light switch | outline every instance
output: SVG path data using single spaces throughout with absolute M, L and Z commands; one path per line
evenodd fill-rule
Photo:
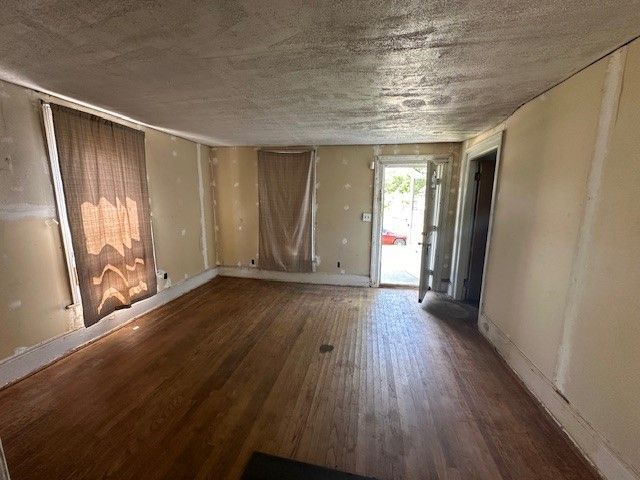
M 365 222 L 371 222 L 372 220 L 372 214 L 370 213 L 362 213 L 362 221 Z

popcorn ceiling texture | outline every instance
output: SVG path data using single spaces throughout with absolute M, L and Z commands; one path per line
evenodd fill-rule
M 66 95 L 162 128 L 176 130 L 210 145 L 390 144 L 464 140 L 500 122 L 522 104 L 637 35 L 640 0 L 581 0 L 503 1 L 457 0 L 445 2 L 395 1 L 295 2 L 291 0 L 258 1 L 124 2 L 117 0 L 63 1 L 4 0 L 0 20 L 0 78 Z
M 376 155 L 449 154 L 453 160 L 451 189 L 445 231 L 449 239 L 445 270 L 449 269 L 459 181 L 460 144 L 432 144 L 369 146 L 320 146 L 317 150 L 317 184 L 316 249 L 319 260 L 317 272 L 322 273 L 363 275 L 368 276 L 370 272 L 371 223 L 361 221 L 362 212 L 372 212 L 374 172 L 369 168 Z M 216 218 L 218 230 L 217 263 L 223 266 L 250 268 L 252 258 L 257 262 L 258 233 L 257 151 L 255 147 L 218 147 L 212 150 Z M 338 260 L 342 266 L 337 267 Z

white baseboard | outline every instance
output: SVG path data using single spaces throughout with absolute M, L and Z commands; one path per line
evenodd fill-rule
M 319 284 L 345 286 L 370 287 L 370 277 L 361 275 L 318 273 L 320 272 L 308 273 L 300 273 L 284 272 L 266 271 L 255 268 L 237 267 L 218 267 L 219 276 L 237 277 L 269 280 L 285 282 Z
M 582 453 L 596 468 L 603 478 L 610 480 L 640 480 L 640 474 L 624 461 L 603 436 L 594 429 L 580 414 L 575 407 L 566 401 L 556 390 L 554 385 L 523 353 L 485 314 L 480 314 L 479 330 L 496 349 L 509 366 L 520 379 L 529 391 L 535 397 L 575 444 Z
M 215 278 L 219 274 L 216 268 L 207 270 L 184 281 L 167 288 L 148 298 L 136 303 L 130 308 L 123 310 L 118 310 L 88 328 L 83 327 L 48 340 L 4 360 L 0 364 L 0 388 L 16 381 L 40 369 L 73 351 L 105 335 L 142 315 L 167 303 Z

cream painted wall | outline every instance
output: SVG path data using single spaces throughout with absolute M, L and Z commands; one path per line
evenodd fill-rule
M 40 343 L 78 328 L 81 324 L 65 306 L 72 303 L 58 223 L 41 111 L 41 98 L 87 111 L 91 110 L 0 81 L 0 360 Z M 204 270 L 201 243 L 200 205 L 195 143 L 146 128 L 147 167 L 156 249 L 157 267 L 168 271 L 173 284 Z M 212 199 L 208 189 L 211 179 L 208 160 L 208 147 L 203 147 L 203 173 L 207 181 L 205 193 L 205 218 L 207 231 L 213 231 L 212 215 L 207 215 L 212 209 Z M 98 113 L 102 116 L 136 128 L 142 127 Z M 212 236 L 207 238 L 211 252 L 215 251 Z
M 640 40 L 629 46 L 620 99 L 596 208 L 593 228 L 589 235 L 586 261 L 579 294 L 576 321 L 569 333 L 566 346 L 568 363 L 563 391 L 593 427 L 603 435 L 640 474 L 640 207 Z
M 485 280 L 485 295 L 480 327 L 485 333 L 496 329 L 511 347 L 511 353 L 505 357 L 517 371 L 519 354 L 524 356 L 547 382 L 549 395 L 557 395 L 553 389 L 561 391 L 583 428 L 590 432 L 580 445 L 597 465 L 619 478 L 626 469 L 632 476 L 623 478 L 640 478 L 640 303 L 638 293 L 640 289 L 640 211 L 637 207 L 640 177 L 640 41 L 629 45 L 621 98 L 613 101 L 615 127 L 611 136 L 599 192 L 592 199 L 596 205 L 595 220 L 585 224 L 585 206 L 587 199 L 587 180 L 591 170 L 597 136 L 607 134 L 598 121 L 606 110 L 602 105 L 605 80 L 611 57 L 599 61 L 521 108 L 493 131 L 464 143 L 465 149 L 496 131 L 505 130 L 492 235 Z M 575 301 L 577 306 L 575 323 L 567 324 L 568 304 Z M 554 400 L 547 396 L 547 407 L 565 404 L 563 399 Z M 584 245 L 584 259 L 574 260 L 579 245 Z M 577 285 L 575 298 L 570 292 L 570 284 Z M 564 365 L 562 373 L 558 374 L 561 361 Z
M 146 164 L 152 215 L 153 234 L 156 256 L 156 268 L 167 272 L 172 285 L 203 271 L 203 262 L 201 239 L 201 220 L 197 157 L 197 145 L 192 142 L 149 129 L 145 134 Z
M 318 162 L 316 168 L 316 190 L 317 209 L 316 213 L 317 237 L 316 249 L 319 262 L 317 272 L 340 274 L 370 275 L 371 223 L 361 221 L 362 212 L 372 212 L 373 190 L 373 172 L 370 167 L 374 154 L 374 148 L 370 146 L 329 146 L 317 148 Z M 337 267 L 337 261 L 341 261 L 341 266 Z
M 459 172 L 460 144 L 421 144 L 420 145 L 378 146 L 320 146 L 317 150 L 317 253 L 320 262 L 316 270 L 320 273 L 345 274 L 369 276 L 370 266 L 371 223 L 361 221 L 362 212 L 372 212 L 374 172 L 369 167 L 377 154 L 393 155 L 420 154 L 450 154 L 453 159 L 449 210 L 447 218 L 447 235 L 452 238 Z M 258 231 L 257 149 L 252 147 L 218 147 L 213 152 L 216 211 L 218 234 L 218 264 L 226 266 L 250 267 L 252 258 L 257 262 Z M 449 263 L 451 246 L 446 254 Z M 339 260 L 342 267 L 336 267 Z
M 562 332 L 562 316 L 570 278 L 573 255 L 576 245 L 589 166 L 593 148 L 600 105 L 600 97 L 606 65 L 600 62 L 523 107 L 507 121 L 491 247 L 491 251 L 500 253 L 489 257 L 486 274 L 485 313 L 491 319 L 501 319 L 500 327 L 516 342 L 543 373 L 551 378 L 555 365 L 555 357 Z
M 257 153 L 253 147 L 221 147 L 211 149 L 211 156 L 215 202 L 214 207 L 216 222 L 215 229 L 217 236 L 217 247 L 216 265 L 233 266 L 250 266 L 252 258 L 257 265 L 258 247 L 258 213 L 257 204 L 258 200 L 257 179 Z
M 10 356 L 17 349 L 31 346 L 74 328 L 73 314 L 64 307 L 72 303 L 63 254 L 40 110 L 39 98 L 34 92 L 0 81 L 0 359 Z

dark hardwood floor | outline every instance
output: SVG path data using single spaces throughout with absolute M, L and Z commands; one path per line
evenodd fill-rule
M 13 480 L 32 479 L 103 478 L 131 479 L 180 478 L 238 479 L 252 451 L 256 450 L 382 479 L 597 479 L 548 416 L 533 401 L 474 327 L 473 311 L 431 294 L 423 306 L 417 303 L 415 290 L 351 288 L 280 283 L 243 279 L 219 278 L 28 378 L 0 391 L 0 434 Z M 323 343 L 335 346 L 331 352 L 320 353 Z

